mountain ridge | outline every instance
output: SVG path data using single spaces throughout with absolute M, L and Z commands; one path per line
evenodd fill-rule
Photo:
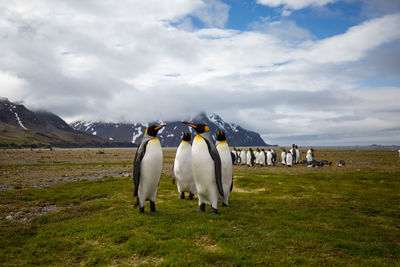
M 133 146 L 129 143 L 106 140 L 95 136 L 86 134 L 75 130 L 61 118 L 52 112 L 42 110 L 38 111 L 32 111 L 28 109 L 20 102 L 12 102 L 5 98 L 0 96 L 0 147 L 14 148 L 27 147 L 48 147 L 52 146 L 63 147 L 104 147 Z
M 125 123 L 102 122 L 90 121 L 75 121 L 69 125 L 76 130 L 101 137 L 105 139 L 122 141 L 136 143 L 140 142 L 146 128 L 150 124 L 162 124 L 166 123 L 165 127 L 159 131 L 158 136 L 162 146 L 169 147 L 175 147 L 180 144 L 182 132 L 190 132 L 194 137 L 195 131 L 190 127 L 177 120 L 164 122 L 160 120 L 155 122 Z M 226 122 L 218 115 L 214 113 L 209 113 L 201 112 L 190 120 L 191 122 L 198 123 L 203 123 L 209 126 L 211 132 L 214 138 L 217 131 L 220 129 L 224 131 L 227 137 L 227 141 L 230 146 L 268 146 L 258 133 L 243 128 L 239 125 L 234 123 Z

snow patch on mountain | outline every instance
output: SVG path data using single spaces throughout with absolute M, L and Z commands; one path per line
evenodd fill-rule
M 17 108 L 16 107 L 15 105 L 10 105 L 9 108 L 10 112 L 13 113 L 16 118 L 16 119 L 18 123 L 23 129 L 28 130 L 30 130 L 24 126 L 17 112 L 16 113 L 13 109 Z
M 140 137 L 143 133 L 142 131 L 142 127 L 139 127 L 135 129 L 133 133 L 132 140 L 132 141 L 130 142 L 135 143 L 137 138 Z M 136 127 L 136 124 L 135 125 Z

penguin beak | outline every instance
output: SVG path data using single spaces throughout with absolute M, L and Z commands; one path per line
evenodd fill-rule
M 159 126 L 158 126 L 154 129 L 157 131 L 161 129 L 167 125 L 161 125 Z
M 197 128 L 197 126 L 193 124 L 183 121 L 182 123 L 183 123 L 195 129 Z

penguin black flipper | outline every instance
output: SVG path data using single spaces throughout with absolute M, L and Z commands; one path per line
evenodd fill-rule
M 136 152 L 134 162 L 134 170 L 133 174 L 134 184 L 134 197 L 136 197 L 138 193 L 139 184 L 140 180 L 141 168 L 141 162 L 145 154 L 147 145 L 150 140 L 148 140 L 143 143 L 140 144 Z
M 222 173 L 221 160 L 218 151 L 215 146 L 211 145 L 211 144 L 205 137 L 204 139 L 205 141 L 208 147 L 208 148 L 210 155 L 214 162 L 215 171 L 215 175 L 217 187 L 220 195 L 223 196 L 224 196 L 222 184 Z
M 230 190 L 230 192 L 232 192 L 233 186 L 233 177 L 232 175 L 232 180 Z

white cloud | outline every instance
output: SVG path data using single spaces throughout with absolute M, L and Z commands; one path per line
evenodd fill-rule
M 286 16 L 290 16 L 293 11 L 303 9 L 309 7 L 321 7 L 327 5 L 327 4 L 336 2 L 339 0 L 257 0 L 258 5 L 259 4 L 277 8 L 278 7 L 283 7 L 283 9 L 281 15 L 285 17 Z
M 23 101 L 31 107 L 48 109 L 67 119 L 87 119 L 113 121 L 135 121 L 179 119 L 204 110 L 217 112 L 226 119 L 258 131 L 274 143 L 313 142 L 313 136 L 318 136 L 318 143 L 329 142 L 332 134 L 339 140 L 368 140 L 366 132 L 360 129 L 370 129 L 372 135 L 378 131 L 388 131 L 391 137 L 400 131 L 389 132 L 399 126 L 396 120 L 399 113 L 394 100 L 399 98 L 399 87 L 365 89 L 360 84 L 374 72 L 383 77 L 389 73 L 381 58 L 381 51 L 397 52 L 397 47 L 382 51 L 382 46 L 399 41 L 399 14 L 383 16 L 350 28 L 346 33 L 322 40 L 315 40 L 309 31 L 300 27 L 293 21 L 285 19 L 274 21 L 267 18 L 246 31 L 225 29 L 229 7 L 218 1 L 104 1 L 100 2 L 78 1 L 42 1 L 14 1 L 14 5 L 0 4 L 0 95 Z M 196 16 L 211 28 L 196 29 L 190 18 Z M 369 60 L 374 68 L 361 63 Z M 386 137 L 385 142 L 398 139 Z M 391 77 L 395 76 L 391 67 Z M 288 129 L 296 129 L 292 134 Z M 359 134 L 352 139 L 353 133 Z
M 354 61 L 358 60 L 363 57 L 370 51 L 383 44 L 396 40 L 400 38 L 400 28 L 396 26 L 400 24 L 400 13 L 397 13 L 368 21 L 356 26 L 350 28 L 346 33 L 320 41 L 315 45 L 312 48 L 309 53 L 304 54 L 305 58 L 314 62 L 323 63 L 328 62 L 332 62 L 336 63 Z
M 229 13 L 229 6 L 226 4 L 217 0 L 206 0 L 201 7 L 199 7 L 195 12 L 194 10 L 193 15 L 197 17 L 208 27 L 212 27 L 223 28 L 225 25 L 227 21 Z
M 285 6 L 285 7 L 293 10 L 297 10 L 310 6 L 323 6 L 329 3 L 332 3 L 338 1 L 336 0 L 257 0 L 257 3 L 260 4 L 269 6 L 274 7 Z
M 26 81 L 18 77 L 14 74 L 8 72 L 4 72 L 0 70 L 0 97 L 6 97 L 10 98 L 11 101 L 19 101 L 26 96 L 25 92 L 26 92 L 27 85 Z

